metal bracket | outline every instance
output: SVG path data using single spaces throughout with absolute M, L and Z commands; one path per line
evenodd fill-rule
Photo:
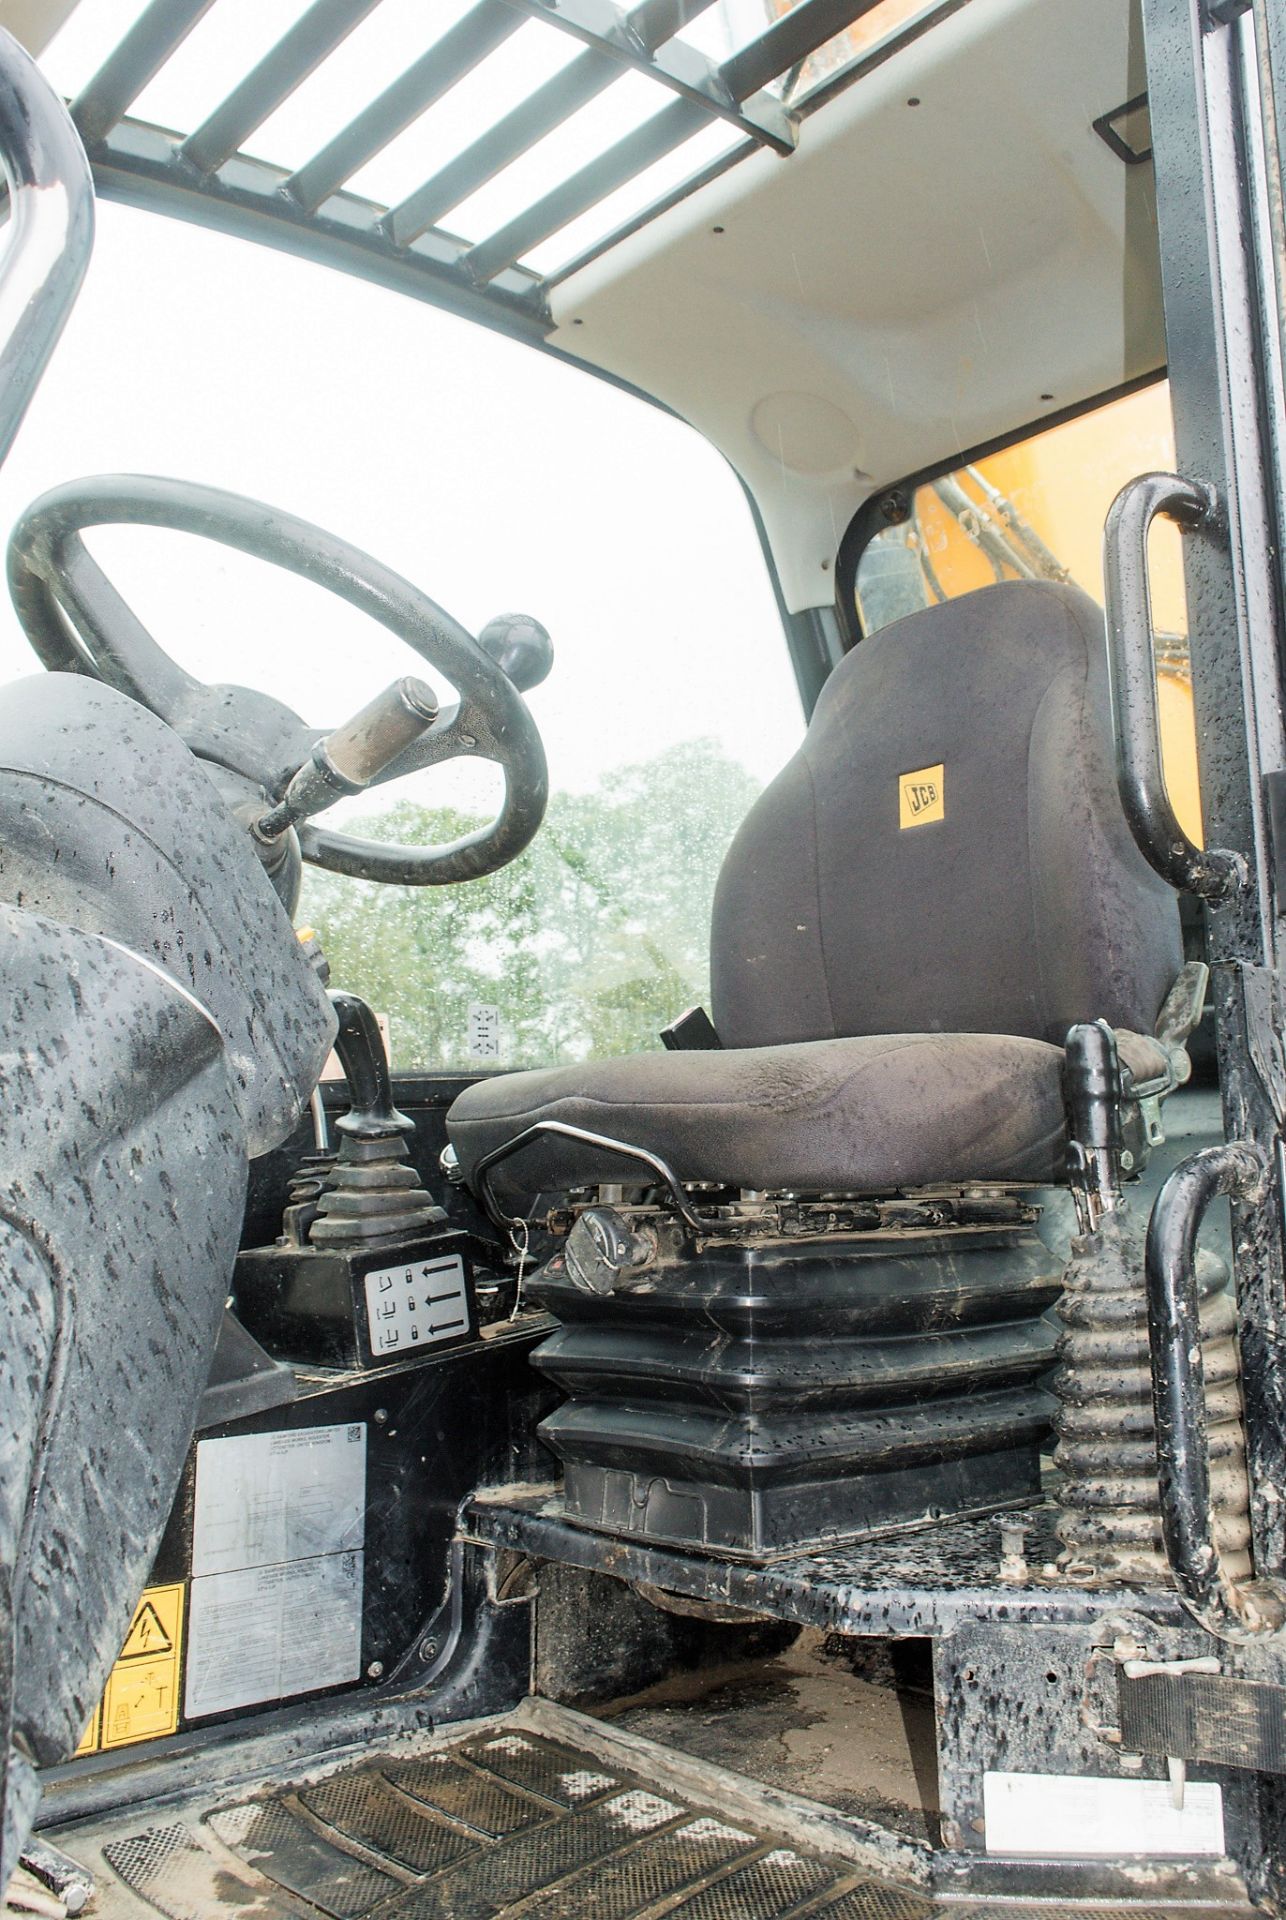
M 477 1199 L 492 1220 L 507 1230 L 527 1224 L 518 1217 L 506 1215 L 496 1202 L 489 1176 L 491 1168 L 545 1136 L 566 1138 L 599 1151 L 630 1160 L 647 1169 L 668 1197 L 668 1204 L 689 1231 L 695 1234 L 719 1233 L 725 1229 L 725 1222 L 701 1215 L 692 1208 L 675 1173 L 661 1157 L 644 1148 L 584 1129 L 566 1122 L 546 1119 L 537 1122 L 481 1157 L 472 1170 L 471 1181 Z
M 1165 1144 L 1166 1137 L 1164 1128 L 1160 1095 L 1139 1095 L 1137 1101 L 1149 1149 Z
M 1104 1215 L 1122 1206 L 1121 1180 L 1123 1159 L 1121 1074 L 1114 1032 L 1105 1021 L 1075 1024 L 1068 1032 L 1063 1067 L 1063 1086 L 1068 1138 L 1066 1169 L 1082 1235 L 1096 1232 Z

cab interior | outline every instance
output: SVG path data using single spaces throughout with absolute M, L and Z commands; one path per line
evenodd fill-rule
M 1223 1638 L 1176 1575 L 1159 1484 L 1144 1272 L 1159 1196 L 1226 1133 L 1208 992 L 1207 913 L 1236 887 L 1238 854 L 1205 847 L 1199 771 L 1221 763 L 1194 717 L 1180 531 L 1143 526 L 1146 674 L 1126 655 L 1128 568 L 1103 583 L 1103 524 L 1140 475 L 1176 467 L 1149 101 L 1167 101 L 1161 30 L 1130 0 L 454 1 L 428 27 L 394 0 L 280 6 L 238 46 L 229 0 L 3 5 L 1 59 L 37 164 L 8 153 L 11 258 L 44 288 L 13 323 L 45 334 L 11 364 L 9 587 L 26 665 L 0 696 L 0 882 L 8 980 L 5 1209 L 9 1491 L 0 1507 L 10 1651 L 4 1866 L 15 1911 L 128 1915 L 869 1915 L 938 1920 L 949 1910 L 1270 1910 L 1283 1864 L 1280 1780 L 1225 1748 L 1183 1747 L 1140 1686 L 1193 1672 L 1282 1695 L 1272 1598 L 1253 1532 L 1229 1208 L 1264 1191 L 1248 1158 L 1222 1165 L 1187 1244 L 1208 1478 L 1209 1564 L 1259 1625 Z M 678 678 L 608 649 L 663 544 L 637 515 L 568 719 L 555 617 L 461 618 L 434 598 L 433 532 L 380 552 L 380 505 L 354 484 L 352 525 L 314 526 L 302 501 L 245 498 L 193 441 L 183 473 L 28 474 L 23 450 L 57 409 L 61 354 L 93 359 L 91 238 L 95 200 L 184 243 L 182 222 L 398 296 L 400 314 L 482 330 L 678 435 L 695 433 L 740 522 L 735 554 L 692 532 L 710 622 L 673 608 Z M 154 635 L 145 556 L 117 575 L 103 528 L 212 542 L 237 589 L 263 561 L 321 589 L 401 642 L 397 680 L 335 723 L 324 618 L 283 696 L 176 659 Z M 387 387 L 353 474 L 461 378 L 441 351 L 420 367 L 366 366 Z M 1123 669 L 1148 721 L 1168 871 L 1123 798 Z M 726 706 L 772 743 L 739 782 L 695 747 Z M 519 415 L 481 456 L 538 498 L 547 454 Z M 451 761 L 498 765 L 486 803 L 418 804 Z M 775 633 L 771 668 L 742 637 L 740 593 L 752 571 Z M 528 922 L 545 852 L 599 943 L 568 929 L 566 892 Z M 508 590 L 521 530 L 471 498 Z M 559 47 L 509 105 L 488 63 Z M 585 769 L 601 766 L 623 840 L 606 862 Z M 599 118 L 543 177 L 534 160 L 596 101 Z M 569 510 L 550 572 L 593 569 Z M 577 1019 L 517 1012 L 557 974 Z M 471 84 L 466 125 L 432 147 L 434 120 Z M 605 439 L 587 491 L 627 488 Z M 378 27 L 384 76 L 343 62 Z M 413 184 L 374 197 L 381 154 Z M 656 736 L 672 789 L 640 775 Z M 682 906 L 686 959 L 660 953 Z

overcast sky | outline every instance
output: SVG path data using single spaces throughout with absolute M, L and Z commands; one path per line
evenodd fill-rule
M 763 778 L 780 766 L 801 730 L 799 706 L 769 583 L 741 488 L 721 457 L 683 425 L 576 369 L 424 305 L 320 267 L 160 217 L 101 203 L 96 250 L 79 304 L 0 479 L 0 520 L 6 528 L 43 488 L 82 475 L 119 470 L 171 474 L 261 497 L 343 535 L 404 573 L 475 631 L 496 611 L 519 608 L 542 619 L 554 635 L 558 664 L 531 702 L 547 741 L 554 784 L 581 788 L 607 769 L 699 734 L 712 734 Z M 92 535 L 91 545 L 160 640 L 194 673 L 264 687 L 320 725 L 336 721 L 413 663 L 402 646 L 335 600 L 243 557 L 183 536 L 133 530 Z M 188 42 L 186 65 L 137 110 L 187 130 L 298 10 L 298 0 L 219 0 L 220 35 Z M 259 150 L 293 163 L 328 135 L 343 104 L 359 105 L 383 84 L 407 46 L 353 35 L 341 94 L 334 73 Z M 71 92 L 135 16 L 138 0 L 86 0 L 43 61 L 58 86 Z M 463 0 L 385 0 L 371 20 L 449 24 Z M 6 603 L 0 625 L 0 673 L 29 671 L 33 660 Z M 524 27 L 509 45 L 527 44 L 533 85 L 548 72 L 549 27 Z M 422 776 L 420 798 L 479 798 L 479 789 L 448 773 Z M 421 178 L 424 156 L 393 156 Z

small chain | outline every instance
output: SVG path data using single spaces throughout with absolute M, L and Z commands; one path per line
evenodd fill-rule
M 510 1243 L 518 1258 L 517 1281 L 514 1304 L 509 1317 L 511 1321 L 517 1318 L 523 1304 L 523 1285 L 529 1250 L 529 1231 L 528 1222 L 524 1219 L 515 1219 L 510 1226 Z

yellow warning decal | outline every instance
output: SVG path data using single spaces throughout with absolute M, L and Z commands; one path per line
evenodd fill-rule
M 899 824 L 901 830 L 945 819 L 944 790 L 944 763 L 899 775 Z
M 110 1674 L 102 1700 L 77 1750 L 77 1754 L 113 1749 L 176 1731 L 179 1717 L 179 1683 L 183 1627 L 184 1583 L 148 1588 L 140 1598 L 123 1647 Z

